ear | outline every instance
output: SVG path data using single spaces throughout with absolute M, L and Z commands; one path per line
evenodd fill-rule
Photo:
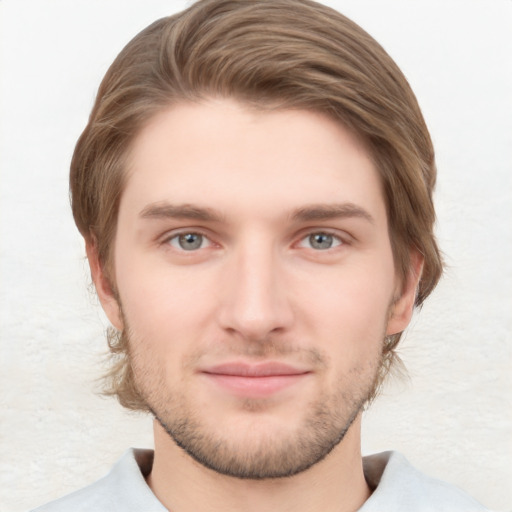
M 387 328 L 386 335 L 392 335 L 404 331 L 411 319 L 415 302 L 417 289 L 422 273 L 424 258 L 416 249 L 411 249 L 410 254 L 410 267 L 404 283 L 403 281 L 398 291 L 399 295 L 391 306 Z
M 91 272 L 92 277 L 100 302 L 105 313 L 112 324 L 116 329 L 122 331 L 123 325 L 121 310 L 113 288 L 104 268 L 104 264 L 100 260 L 97 249 L 97 245 L 93 237 L 86 241 L 86 252 Z

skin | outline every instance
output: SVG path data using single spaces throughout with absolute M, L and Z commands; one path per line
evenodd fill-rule
M 382 190 L 378 174 L 361 142 L 343 127 L 321 114 L 304 111 L 258 111 L 228 99 L 213 99 L 198 104 L 177 104 L 155 116 L 136 139 L 130 155 L 127 185 L 121 200 L 114 250 L 115 294 L 91 245 L 88 251 L 93 277 L 104 309 L 115 328 L 129 330 L 131 355 L 137 384 L 155 415 L 155 462 L 147 483 L 163 504 L 175 512 L 218 510 L 357 510 L 370 494 L 363 475 L 360 448 L 361 408 L 372 389 L 379 365 L 383 336 L 402 331 L 410 320 L 422 259 L 413 252 L 410 276 L 402 283 L 395 271 Z

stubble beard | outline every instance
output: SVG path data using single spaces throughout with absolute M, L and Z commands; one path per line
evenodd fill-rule
M 293 431 L 281 436 L 276 432 L 255 435 L 255 429 L 241 433 L 238 440 L 224 434 L 219 429 L 214 431 L 204 420 L 199 410 L 186 399 L 186 390 L 167 389 L 163 371 L 158 369 L 146 350 L 138 352 L 131 350 L 130 358 L 137 388 L 155 418 L 176 444 L 198 463 L 220 474 L 241 479 L 263 480 L 290 477 L 306 470 L 324 459 L 343 439 L 369 399 L 374 393 L 381 357 L 371 362 L 365 361 L 364 366 L 353 367 L 349 375 L 340 376 L 333 390 L 305 405 L 302 419 Z M 257 399 L 246 399 L 241 406 L 257 415 L 262 403 Z M 288 352 L 289 348 L 278 349 L 272 342 L 270 349 L 262 347 L 276 355 Z M 143 347 L 145 343 L 136 343 L 135 346 Z M 311 358 L 319 358 L 318 354 L 313 354 Z M 130 346 L 134 346 L 131 339 Z
M 220 474 L 241 479 L 263 480 L 290 477 L 305 471 L 322 460 L 342 441 L 350 427 L 363 407 L 364 402 L 354 406 L 351 416 L 340 418 L 338 422 L 333 422 L 333 415 L 329 408 L 320 404 L 310 412 L 303 422 L 301 429 L 294 433 L 293 438 L 277 439 L 278 435 L 261 437 L 249 447 L 241 443 L 237 444 L 228 439 L 215 436 L 210 432 L 206 432 L 203 426 L 192 416 L 173 417 L 166 421 L 156 412 L 152 411 L 156 419 L 177 445 L 200 464 Z

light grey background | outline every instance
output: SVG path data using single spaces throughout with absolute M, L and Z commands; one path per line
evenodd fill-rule
M 20 512 L 75 489 L 101 476 L 128 446 L 152 446 L 151 419 L 124 412 L 117 403 L 94 395 L 106 345 L 102 333 L 107 324 L 87 286 L 88 280 L 83 244 L 73 225 L 67 199 L 68 166 L 75 140 L 85 125 L 100 79 L 119 50 L 137 32 L 156 18 L 182 8 L 186 2 L 154 0 L 1 0 L 0 5 L 1 54 L 0 81 L 0 276 L 1 282 L 0 387 L 0 510 Z M 487 506 L 501 510 L 512 510 L 512 401 L 511 397 L 512 371 L 512 2 L 508 0 L 340 0 L 327 2 L 355 20 L 379 40 L 400 65 L 416 91 L 437 147 L 439 178 L 436 200 L 439 220 L 437 231 L 449 268 L 440 286 L 413 322 L 400 351 L 411 374 L 408 382 L 391 384 L 366 416 L 363 443 L 364 453 L 397 448 L 421 469 L 464 488 Z

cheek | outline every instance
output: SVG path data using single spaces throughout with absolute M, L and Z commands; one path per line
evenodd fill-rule
M 205 329 L 209 319 L 213 317 L 212 306 L 215 302 L 215 294 L 212 288 L 212 277 L 206 273 L 187 271 L 182 268 L 174 269 L 169 266 L 149 265 L 142 259 L 132 258 L 128 265 L 121 261 L 116 270 L 116 276 L 120 285 L 118 290 L 121 300 L 124 315 L 135 338 L 142 338 L 145 343 L 150 343 L 156 350 L 175 351 L 180 350 L 180 340 L 185 339 L 191 342 L 198 338 Z
M 379 351 L 385 332 L 389 308 L 392 301 L 394 288 L 394 274 L 392 265 L 377 263 L 370 266 L 354 266 L 343 268 L 324 277 L 317 275 L 304 288 L 304 302 L 307 306 L 303 312 L 304 329 L 318 332 L 318 338 L 335 345 L 330 350 L 338 353 L 338 358 L 357 359 Z

